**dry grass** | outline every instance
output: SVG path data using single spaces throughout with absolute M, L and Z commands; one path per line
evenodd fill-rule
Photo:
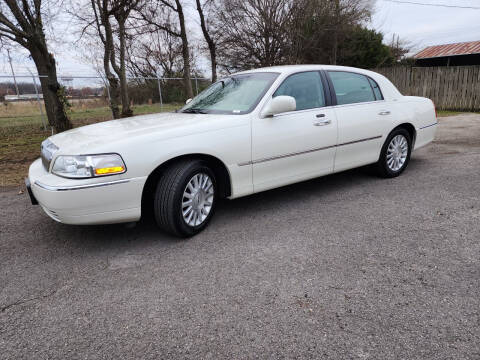
M 443 110 L 437 110 L 437 116 L 440 117 L 454 116 L 462 114 L 462 112 L 455 111 Z
M 36 102 L 30 103 L 16 103 L 14 106 L 2 108 L 0 115 L 0 187 L 20 185 L 27 174 L 30 163 L 39 157 L 40 143 L 46 138 L 51 135 L 51 129 L 45 131 L 42 126 L 41 117 L 38 110 L 38 105 Z M 91 103 L 87 104 L 79 104 L 74 105 L 69 112 L 69 116 L 73 123 L 74 127 L 77 127 L 111 119 L 111 112 L 107 106 L 93 107 Z M 160 112 L 160 107 L 157 103 L 152 105 L 138 105 L 133 108 L 136 115 Z M 180 107 L 178 104 L 165 104 L 162 111 L 172 111 Z M 21 104 L 24 106 L 16 106 Z

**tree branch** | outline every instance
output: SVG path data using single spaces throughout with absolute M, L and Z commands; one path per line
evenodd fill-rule
M 31 33 L 33 32 L 31 27 L 28 21 L 23 14 L 15 0 L 4 0 L 7 5 L 14 16 L 16 20 L 17 20 L 25 34 L 24 37 L 28 37 L 27 33 Z M 18 29 L 17 27 L 14 28 Z
M 25 37 L 26 39 L 27 35 L 24 31 L 23 31 L 17 28 L 4 14 L 0 12 L 0 24 L 2 24 L 8 27 L 9 28 L 11 33 L 17 36 Z
M 96 24 L 98 33 L 101 40 L 104 45 L 106 42 L 105 38 L 101 30 L 101 25 L 99 19 L 98 13 L 97 12 L 97 8 L 95 2 L 95 0 L 91 0 L 91 3 L 94 14 L 95 19 L 94 20 Z M 100 5 L 97 1 L 97 3 L 100 8 Z M 101 10 L 101 8 L 98 9 Z
M 179 11 L 178 8 L 175 7 L 167 1 L 165 0 L 160 0 L 160 2 L 164 4 L 164 5 L 168 7 L 174 11 L 177 12 Z
M 168 26 L 159 24 L 154 21 L 146 16 L 142 11 L 140 14 L 142 20 L 146 22 L 149 25 L 151 25 L 155 27 L 159 30 L 164 31 L 173 36 L 181 38 L 181 34 L 182 33 L 174 31 L 169 27 Z
M 28 0 L 22 0 L 23 8 L 23 12 L 24 12 L 26 17 L 29 22 L 29 23 L 34 24 L 35 22 L 35 20 L 30 12 L 29 5 L 27 1 Z
M 27 46 L 27 44 L 23 38 L 16 37 L 12 37 L 12 36 L 6 33 L 2 33 L 2 31 L 5 29 L 0 28 L 0 38 L 6 38 L 14 42 L 16 42 L 22 46 L 25 47 Z

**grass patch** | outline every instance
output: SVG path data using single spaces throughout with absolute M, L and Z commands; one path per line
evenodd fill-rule
M 27 125 L 42 125 L 42 117 L 37 102 L 29 102 L 24 104 L 18 103 L 9 103 L 0 105 L 0 128 L 7 127 Z M 68 115 L 74 124 L 79 122 L 82 123 L 86 121 L 89 123 L 108 120 L 112 119 L 110 108 L 102 102 L 91 102 L 89 103 L 75 103 L 68 112 Z M 133 106 L 134 114 L 137 115 L 161 112 L 162 110 L 160 104 L 155 104 L 149 105 L 146 104 L 142 105 L 137 105 Z M 181 107 L 179 104 L 165 104 L 162 111 L 172 111 Z M 43 108 L 43 118 L 46 123 L 45 111 Z
M 465 114 L 480 114 L 480 112 L 471 112 L 473 111 L 468 112 L 462 111 L 464 112 L 459 111 L 441 110 L 437 110 L 437 116 L 440 117 L 455 116 Z
M 38 108 L 38 104 L 36 104 L 37 113 L 29 113 L 29 111 L 34 111 L 34 107 L 29 105 L 21 109 L 8 109 L 9 113 L 7 114 L 4 107 L 0 112 L 0 186 L 15 186 L 20 185 L 27 174 L 29 165 L 39 156 L 41 142 L 51 135 L 51 129 L 44 130 Z M 112 118 L 110 110 L 107 106 L 96 107 L 98 108 L 84 107 L 75 107 L 69 112 L 69 116 L 74 126 L 77 127 L 103 121 L 109 120 Z M 133 107 L 134 113 L 136 115 L 162 112 L 159 104 L 151 105 L 137 105 Z M 172 111 L 182 106 L 178 104 L 166 104 L 162 107 L 164 112 Z
M 462 114 L 462 112 L 453 111 L 445 110 L 437 110 L 437 116 L 440 117 L 454 116 Z

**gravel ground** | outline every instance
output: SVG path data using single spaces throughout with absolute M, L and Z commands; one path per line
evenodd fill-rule
M 236 358 L 429 359 L 480 359 L 480 115 L 463 115 L 441 119 L 436 143 L 414 153 L 408 169 L 401 177 L 389 180 L 378 179 L 363 169 L 351 171 L 223 203 L 206 231 L 186 242 L 159 233 L 152 224 L 142 223 L 133 229 L 117 226 L 76 227 L 54 223 L 15 189 L 3 189 L 0 194 L 0 358 L 112 358 L 116 359 L 143 358 Z

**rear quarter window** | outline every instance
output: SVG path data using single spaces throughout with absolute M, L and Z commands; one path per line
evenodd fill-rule
M 373 78 L 368 78 L 369 81 L 371 85 L 374 92 L 374 94 L 376 98 L 376 100 L 384 100 L 383 95 L 377 82 L 372 79 Z

